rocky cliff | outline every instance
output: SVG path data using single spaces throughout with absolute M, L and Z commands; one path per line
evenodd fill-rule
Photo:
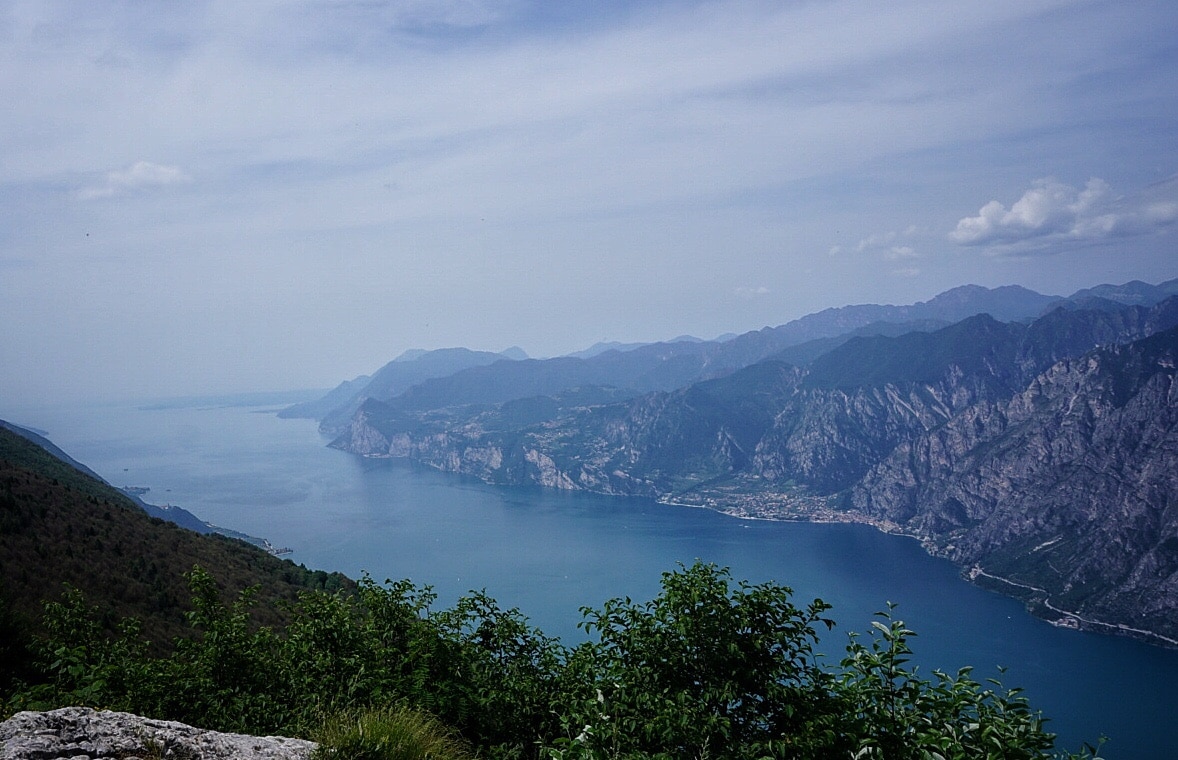
M 848 501 L 857 512 L 888 521 L 926 538 L 934 549 L 1008 592 L 1018 593 L 1063 620 L 1112 622 L 1162 634 L 1178 644 L 1178 383 L 1175 376 L 1178 330 L 1172 329 L 1142 341 L 1100 350 L 1079 359 L 1060 361 L 1009 400 L 976 403 L 941 426 L 903 444 L 851 489 Z

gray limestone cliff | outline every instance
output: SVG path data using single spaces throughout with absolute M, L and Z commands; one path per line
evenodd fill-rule
M 852 489 L 848 498 L 853 509 L 923 537 L 935 551 L 970 569 L 993 587 L 1026 598 L 1048 616 L 1077 624 L 1106 624 L 1153 631 L 1178 644 L 1178 376 L 1178 330 L 1171 330 L 1129 345 L 1112 347 L 1054 365 L 1011 399 L 974 405 L 945 424 L 901 445 Z

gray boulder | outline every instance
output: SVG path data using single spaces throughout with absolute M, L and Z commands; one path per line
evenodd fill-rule
M 308 760 L 317 745 L 310 741 L 280 737 L 259 737 L 204 730 L 176 722 L 149 719 L 126 713 L 93 710 L 89 708 L 69 707 L 46 712 L 21 712 L 0 724 L 0 760 L 81 760 L 145 758 L 172 758 L 179 760 Z

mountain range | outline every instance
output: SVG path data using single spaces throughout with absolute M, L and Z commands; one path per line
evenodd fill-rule
M 962 287 L 910 306 L 863 305 L 829 309 L 780 326 L 714 341 L 679 340 L 542 360 L 449 351 L 417 354 L 400 364 L 428 361 L 408 386 L 358 381 L 337 392 L 320 425 L 335 436 L 333 446 L 365 456 L 403 457 L 504 485 L 530 484 L 699 505 L 746 517 L 866 522 L 919 537 L 930 551 L 955 560 L 974 581 L 1023 598 L 1035 612 L 1064 625 L 1120 632 L 1178 646 L 1178 437 L 1174 373 L 1178 334 L 1178 279 L 1156 285 L 1136 282 L 1090 288 L 1063 299 L 1020 288 Z M 442 368 L 443 358 L 460 358 L 467 366 Z

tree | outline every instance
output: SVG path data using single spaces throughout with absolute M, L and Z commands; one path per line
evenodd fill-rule
M 567 716 L 566 751 L 588 750 L 592 756 L 665 755 L 675 757 L 760 758 L 837 745 L 837 737 L 829 731 L 837 704 L 830 675 L 823 670 L 813 650 L 820 627 L 830 628 L 833 622 L 821 616 L 830 606 L 817 599 L 802 609 L 790 603 L 791 589 L 772 583 L 752 585 L 742 581 L 734 585 L 728 570 L 699 564 L 663 575 L 661 596 L 641 605 L 626 599 L 612 599 L 599 610 L 584 608 L 584 628 L 598 639 L 582 645 L 573 652 L 566 673 L 568 693 L 577 695 Z

